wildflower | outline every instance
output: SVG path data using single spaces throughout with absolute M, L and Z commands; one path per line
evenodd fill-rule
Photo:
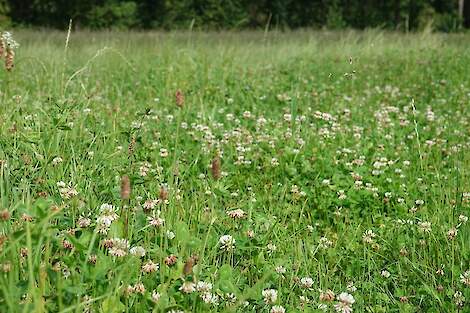
M 201 299 L 207 304 L 216 305 L 218 305 L 219 298 L 217 294 L 212 293 L 208 292 L 207 292 L 200 294 Z
M 455 304 L 459 307 L 463 307 L 465 303 L 465 299 L 466 300 L 462 293 L 463 292 L 457 291 L 454 294 L 454 300 Z
M 219 241 L 220 245 L 220 249 L 227 251 L 230 251 L 234 249 L 235 247 L 235 239 L 230 235 L 224 235 L 220 237 Z
M 71 250 L 75 247 L 74 246 L 70 241 L 64 239 L 63 241 L 62 239 L 62 245 L 64 249 L 69 250 Z
M 369 244 L 373 243 L 373 238 L 377 237 L 376 236 L 376 235 L 372 230 L 368 230 L 363 234 L 362 238 L 364 243 L 368 243 Z
M 285 313 L 286 311 L 284 307 L 279 305 L 276 305 L 271 308 L 270 313 Z
M 87 262 L 93 265 L 95 265 L 97 261 L 97 255 L 93 254 L 91 255 L 90 255 L 87 261 L 89 261 Z
M 277 273 L 281 275 L 282 275 L 286 273 L 286 269 L 281 265 L 278 266 L 277 265 L 275 269 L 276 273 Z
M 144 248 L 140 246 L 135 246 L 137 247 L 132 247 L 130 250 L 130 254 L 134 256 L 141 257 L 145 256 L 146 252 Z
M 274 304 L 277 300 L 278 294 L 276 290 L 274 289 L 266 289 L 262 291 L 262 295 L 264 298 L 264 302 L 267 304 Z
M 63 162 L 63 159 L 60 157 L 55 157 L 52 161 L 52 163 L 54 166 L 59 164 Z
M 334 292 L 331 290 L 329 289 L 325 292 L 321 292 L 319 297 L 320 301 L 331 302 L 334 300 L 335 296 Z
M 245 217 L 246 215 L 245 211 L 244 211 L 241 209 L 234 209 L 236 210 L 227 211 L 227 215 L 232 218 L 235 219 L 241 219 Z
M 271 243 L 270 242 L 267 246 L 268 254 L 274 254 L 272 253 L 276 252 L 277 248 L 277 246 Z
M 470 287 L 470 270 L 465 271 L 463 274 L 460 275 L 460 282 L 464 284 L 465 285 Z
M 464 215 L 459 215 L 459 219 L 458 217 L 460 223 L 464 224 L 468 221 L 468 217 Z
M 143 205 L 144 212 L 145 211 L 147 212 L 153 209 L 159 202 L 159 200 L 147 200 Z
M 354 297 L 350 294 L 344 292 L 340 294 L 339 294 L 337 298 L 338 302 L 337 304 L 333 305 L 337 312 L 346 313 L 351 313 L 352 311 L 352 305 L 355 301 Z
M 391 276 L 390 272 L 386 270 L 382 270 L 381 272 L 381 276 L 385 278 L 389 278 Z
M 11 262 L 7 261 L 6 262 L 1 264 L 1 268 L 4 273 L 7 273 L 11 271 L 12 267 L 12 266 Z
M 457 235 L 458 231 L 459 230 L 455 228 L 451 228 L 447 233 L 447 237 L 449 240 L 453 240 Z
M 173 231 L 167 230 L 166 233 L 167 238 L 170 240 L 174 239 L 175 237 L 175 233 Z
M 111 255 L 119 257 L 123 257 L 123 256 L 127 255 L 129 247 L 128 241 L 124 239 L 119 238 L 116 238 L 112 239 L 112 248 L 111 246 L 108 250 Z
M 146 290 L 144 285 L 142 283 L 138 283 L 134 285 L 133 289 L 135 293 L 139 293 L 143 295 L 144 294 Z
M 78 219 L 77 224 L 80 228 L 86 228 L 91 224 L 91 220 L 88 218 L 82 216 Z
M 152 301 L 156 303 L 157 302 L 160 300 L 161 296 L 162 295 L 155 290 L 153 290 L 152 293 L 151 297 Z
M 349 282 L 347 285 L 347 290 L 352 293 L 356 291 L 357 291 L 357 289 L 353 282 Z
M 202 281 L 198 281 L 196 285 L 196 290 L 199 292 L 203 292 L 203 293 L 211 291 L 213 286 L 211 285 L 213 284 L 206 282 Z
M 418 222 L 418 227 L 421 232 L 423 232 L 427 233 L 431 232 L 431 223 L 429 222 Z
M 197 289 L 195 289 L 195 284 L 192 282 L 185 281 L 179 289 L 181 291 L 184 293 L 188 294 L 193 292 Z
M 169 153 L 167 149 L 163 148 L 161 148 L 160 151 L 160 155 L 163 159 L 164 158 L 168 157 Z
M 333 245 L 333 242 L 326 237 L 321 237 L 319 241 L 319 247 L 323 249 L 327 249 Z
M 302 288 L 304 288 L 308 289 L 312 288 L 313 284 L 313 279 L 309 277 L 303 277 L 302 279 L 301 277 L 300 283 Z
M 163 226 L 165 222 L 165 220 L 158 215 L 160 215 L 160 211 L 159 210 L 151 216 L 148 216 L 147 219 L 150 225 L 157 228 Z
M 168 266 L 174 266 L 172 265 L 176 264 L 178 257 L 174 255 L 169 255 L 171 256 L 166 257 L 164 263 Z
M 226 301 L 226 305 L 230 306 L 231 305 L 235 304 L 237 300 L 237 298 L 235 294 L 232 293 L 228 293 L 224 295 L 224 300 Z
M 143 264 L 142 267 L 142 272 L 147 274 L 150 273 L 156 272 L 159 268 L 159 265 L 151 260 L 150 260 Z

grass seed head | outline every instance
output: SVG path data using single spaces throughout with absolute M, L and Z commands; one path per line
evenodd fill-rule
M 161 186 L 159 193 L 159 199 L 162 201 L 164 201 L 168 199 L 168 190 L 166 186 Z
M 175 93 L 175 101 L 176 105 L 180 108 L 182 108 L 184 105 L 185 100 L 183 92 L 181 90 L 177 90 Z
M 121 179 L 121 199 L 124 200 L 128 200 L 130 199 L 131 191 L 131 185 L 129 177 L 126 175 L 124 175 Z
M 220 179 L 221 177 L 221 162 L 219 154 L 217 154 L 212 161 L 211 166 L 212 177 L 216 180 Z

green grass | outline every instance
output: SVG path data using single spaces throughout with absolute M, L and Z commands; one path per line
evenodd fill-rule
M 0 223 L 2 242 L 0 253 L 0 312 L 166 312 L 174 309 L 189 312 L 274 312 L 279 304 L 288 312 L 321 312 L 319 305 L 334 313 L 338 295 L 344 291 L 354 296 L 353 312 L 469 312 L 469 306 L 457 300 L 470 297 L 470 254 L 470 224 L 465 222 L 470 210 L 470 75 L 469 35 L 411 34 L 407 35 L 374 31 L 365 32 L 221 33 L 72 33 L 66 49 L 66 33 L 19 31 L 13 34 L 19 43 L 13 72 L 0 71 L 0 210 L 5 218 Z M 146 256 L 117 256 L 106 239 L 127 238 L 131 247 L 142 246 Z M 101 204 L 112 204 L 117 215 L 106 233 L 97 233 Z M 184 282 L 211 282 L 212 290 L 184 294 L 180 289 Z M 129 175 L 132 187 L 130 200 L 120 198 L 122 176 Z M 222 179 L 212 178 L 211 162 L 220 154 Z M 227 234 L 235 239 L 234 249 L 223 250 L 218 239 Z M 141 266 L 150 260 L 159 264 L 159 270 L 145 275 Z M 265 303 L 263 293 L 267 289 L 277 289 L 276 303 Z M 320 293 L 329 290 L 335 293 L 334 301 L 320 301 Z M 160 196 L 162 187 L 168 189 L 168 198 L 147 210 Z M 150 226 L 148 219 L 159 214 L 164 226 Z M 243 209 L 243 219 L 230 218 L 227 211 Z M 184 93 L 184 107 L 176 106 L 175 91 Z M 178 259 L 171 267 L 164 260 L 172 254 Z M 141 293 L 131 287 L 142 283 L 146 290 Z M 188 262 L 198 256 L 191 272 Z M 217 297 L 218 305 L 203 302 Z M 451 229 L 457 229 L 457 236 L 448 236 Z M 77 195 L 64 195 L 73 189 Z M 160 299 L 151 298 L 158 291 Z

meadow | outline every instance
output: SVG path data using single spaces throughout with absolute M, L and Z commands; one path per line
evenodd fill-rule
M 71 32 L 17 30 L 12 33 L 17 43 L 12 71 L 0 69 L 0 312 L 342 312 L 470 312 L 470 88 L 470 34 L 400 34 L 373 30 L 334 32 L 323 31 L 211 33 L 185 32 Z

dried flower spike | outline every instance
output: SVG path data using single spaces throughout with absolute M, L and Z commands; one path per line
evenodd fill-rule
M 7 49 L 7 52 L 5 58 L 5 66 L 6 70 L 10 71 L 13 69 L 14 65 L 14 58 L 15 54 L 13 50 L 11 49 Z
M 131 190 L 131 186 L 129 177 L 126 175 L 121 178 L 121 199 L 124 200 L 129 200 L 130 198 Z
M 162 201 L 164 201 L 168 199 L 168 191 L 167 187 L 163 186 L 161 186 L 159 193 L 159 199 Z
M 177 90 L 175 94 L 175 101 L 177 106 L 181 108 L 184 106 L 184 101 L 185 101 L 183 92 L 181 90 Z
M 212 175 L 215 180 L 217 180 L 221 178 L 221 162 L 219 154 L 217 154 L 212 161 L 211 168 Z

